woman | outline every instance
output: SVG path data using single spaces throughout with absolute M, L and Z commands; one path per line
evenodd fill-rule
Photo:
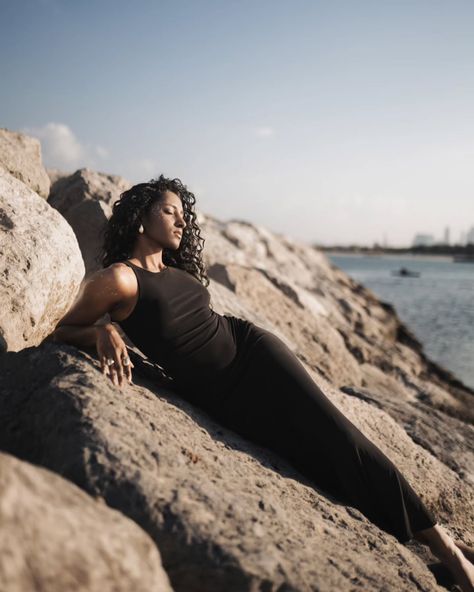
M 195 197 L 179 179 L 169 179 L 161 175 L 158 179 L 136 185 L 123 193 L 113 207 L 113 213 L 105 229 L 102 259 L 103 269 L 91 275 L 83 284 L 75 303 L 56 328 L 52 339 L 78 345 L 96 346 L 102 370 L 120 388 L 132 378 L 131 363 L 125 343 L 113 323 L 119 324 L 127 336 L 149 359 L 160 365 L 173 380 L 173 387 L 181 395 L 204 409 L 225 425 L 246 437 L 279 453 L 326 492 L 359 509 L 372 521 L 402 542 L 415 538 L 429 546 L 431 550 L 452 572 L 463 591 L 474 592 L 474 550 L 461 542 L 455 542 L 439 524 L 392 462 L 348 420 L 322 392 L 297 358 L 276 335 L 250 322 L 233 316 L 218 314 L 210 308 L 209 282 L 201 256 L 203 242 L 194 210 Z M 111 323 L 93 324 L 106 313 L 110 314 Z

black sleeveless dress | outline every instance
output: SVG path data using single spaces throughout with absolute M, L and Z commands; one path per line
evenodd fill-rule
M 123 261 L 135 272 L 139 288 L 138 302 L 129 317 L 118 323 L 140 351 L 163 368 L 174 380 L 175 390 L 183 397 L 201 407 L 222 424 L 249 439 L 275 451 L 288 460 L 320 489 L 341 501 L 357 508 L 375 524 L 402 542 L 410 541 L 414 532 L 434 526 L 438 522 L 392 461 L 353 424 L 324 394 L 295 355 L 280 338 L 262 327 L 238 317 L 218 314 L 210 308 L 210 292 L 193 275 L 179 268 L 169 267 L 159 272 L 150 272 L 127 261 Z

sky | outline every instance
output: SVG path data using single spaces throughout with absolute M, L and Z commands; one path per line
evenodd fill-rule
M 39 137 L 45 166 L 71 172 L 83 167 L 124 177 L 133 184 L 160 176 L 178 177 L 197 198 L 197 209 L 223 220 L 243 219 L 308 244 L 410 246 L 416 233 L 432 234 L 440 241 L 448 226 L 451 242 L 457 242 L 474 224 L 474 1 L 410 0 L 305 1 L 299 0 L 137 0 L 131 3 L 120 0 L 0 0 L 0 127 Z

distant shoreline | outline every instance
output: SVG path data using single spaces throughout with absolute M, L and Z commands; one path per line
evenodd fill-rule
M 390 252 L 370 252 L 334 250 L 319 249 L 330 255 L 340 256 L 361 257 L 369 256 L 374 257 L 382 257 L 398 259 L 402 258 L 417 259 L 428 259 L 453 261 L 453 255 L 448 255 L 450 254 L 443 255 L 428 253 L 424 254 L 407 252 L 400 252 L 396 253 Z
M 372 256 L 385 257 L 389 256 L 393 257 L 422 258 L 434 258 L 440 260 L 444 260 L 448 259 L 453 260 L 456 256 L 458 259 L 464 259 L 471 263 L 474 259 L 474 243 L 469 243 L 466 245 L 444 245 L 422 246 L 403 248 L 383 248 L 376 244 L 374 247 L 365 247 L 351 246 L 347 247 L 341 246 L 324 246 L 313 243 L 313 248 L 329 254 L 353 256 Z

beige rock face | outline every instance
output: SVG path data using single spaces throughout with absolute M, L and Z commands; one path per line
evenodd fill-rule
M 136 374 L 135 385 L 119 390 L 99 370 L 98 363 L 87 354 L 69 346 L 46 343 L 42 346 L 0 356 L 0 390 L 6 394 L 0 400 L 0 447 L 65 476 L 93 495 L 100 495 L 111 506 L 133 519 L 153 537 L 161 552 L 163 563 L 175 590 L 193 592 L 198 590 L 239 592 L 261 590 L 335 591 L 363 590 L 440 590 L 433 576 L 419 556 L 417 543 L 407 547 L 368 521 L 358 510 L 341 504 L 316 487 L 275 454 L 253 444 L 217 424 L 199 408 Z M 392 458 L 443 523 L 459 529 L 468 543 L 473 527 L 473 489 L 431 452 L 413 442 L 401 426 L 384 411 L 359 398 L 346 395 L 313 375 L 328 396 Z
M 102 267 L 98 258 L 100 249 L 102 245 L 102 230 L 105 222 L 111 216 L 113 203 L 117 200 L 122 192 L 130 188 L 131 184 L 123 178 L 116 175 L 108 175 L 85 168 L 77 170 L 74 174 L 67 176 L 59 176 L 52 186 L 48 202 L 61 213 L 73 229 L 76 235 L 82 254 L 86 270 L 86 276 Z
M 21 182 L 4 171 L 0 171 L 0 350 L 17 350 L 40 343 L 54 328 L 73 302 L 84 274 L 84 267 L 75 235 L 63 217 L 43 199 Z
M 162 568 L 159 552 L 151 539 L 136 524 L 119 513 L 96 501 L 72 483 L 49 471 L 0 452 L 0 590 L 7 592 L 24 592 L 44 590 L 50 592 L 151 592 L 171 592 L 169 580 Z
M 2 168 L 13 176 L 18 179 L 43 198 L 47 198 L 50 190 L 50 180 L 42 164 L 41 153 L 41 146 L 39 140 L 24 134 L 17 132 L 11 131 L 5 128 L 0 128 L 0 169 Z

